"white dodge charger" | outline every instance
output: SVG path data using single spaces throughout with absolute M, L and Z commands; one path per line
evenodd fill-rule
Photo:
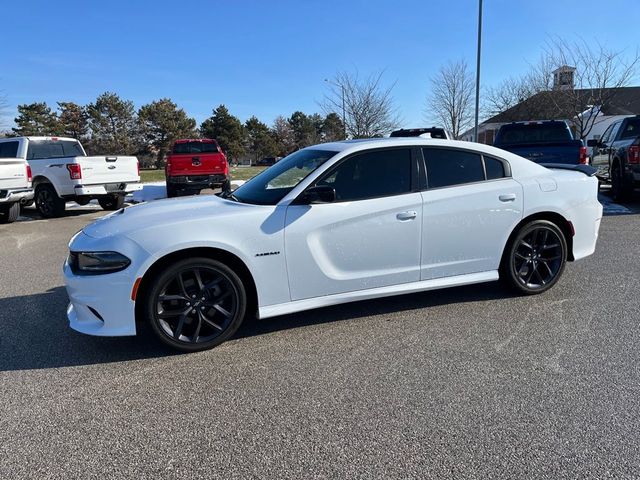
M 211 196 L 163 200 L 122 209 L 93 223 L 72 238 L 64 272 L 69 299 L 68 316 L 72 329 L 92 335 L 116 336 L 136 334 L 136 322 L 148 322 L 161 341 L 188 352 L 214 347 L 232 336 L 248 314 L 264 318 L 347 302 L 501 279 L 522 294 L 538 294 L 552 287 L 559 279 L 567 261 L 578 260 L 594 252 L 603 209 L 597 199 L 598 182 L 589 166 L 561 166 L 551 169 L 493 147 L 473 143 L 417 138 L 392 138 L 329 143 L 306 148 L 288 156 L 225 197 Z

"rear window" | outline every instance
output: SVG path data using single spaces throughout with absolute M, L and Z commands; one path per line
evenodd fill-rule
M 66 157 L 70 157 L 85 156 L 85 154 L 77 141 L 69 140 L 35 140 L 29 142 L 27 153 L 27 160 Z
M 9 141 L 0 143 L 0 158 L 16 158 L 18 149 L 19 143 L 18 141 Z
M 209 153 L 218 153 L 217 144 L 210 142 L 183 142 L 179 143 L 176 143 L 173 148 L 173 154 L 186 154 Z
M 620 138 L 623 139 L 636 138 L 634 137 L 640 136 L 640 118 L 635 119 L 628 120 L 628 121 L 624 129 L 621 134 Z
M 573 139 L 571 133 L 565 125 L 561 124 L 517 124 L 513 125 L 506 125 L 501 128 L 495 143 L 498 144 L 523 144 L 536 143 L 559 142 Z

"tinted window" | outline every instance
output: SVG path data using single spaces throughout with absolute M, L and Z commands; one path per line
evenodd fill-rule
M 502 178 L 505 176 L 505 172 L 504 165 L 501 161 L 496 159 L 484 156 L 485 167 L 486 171 L 486 176 L 487 180 Z
M 411 151 L 407 149 L 392 149 L 358 154 L 343 162 L 317 185 L 330 185 L 336 190 L 336 200 L 341 201 L 351 201 L 402 194 L 411 192 Z
M 174 145 L 173 152 L 175 154 L 185 154 L 208 153 L 218 153 L 217 144 L 210 142 L 183 142 L 181 143 L 177 143 Z
M 481 156 L 478 154 L 457 150 L 426 148 L 422 150 L 425 158 L 427 170 L 427 179 L 429 188 L 436 188 L 481 181 L 485 180 Z
M 69 140 L 37 140 L 35 141 L 30 141 L 29 144 L 27 154 L 27 160 L 52 158 L 69 157 L 83 156 L 85 155 L 77 141 Z
M 624 129 L 621 134 L 621 139 L 636 138 L 634 137 L 640 136 L 640 118 L 635 119 L 628 120 L 628 121 Z
M 0 158 L 16 158 L 18 149 L 19 143 L 18 141 L 10 141 L 6 142 L 0 143 Z
M 546 142 L 559 142 L 573 139 L 571 132 L 564 123 L 547 123 L 537 124 L 533 124 L 523 124 L 503 125 L 500 129 L 496 144 L 522 144 Z

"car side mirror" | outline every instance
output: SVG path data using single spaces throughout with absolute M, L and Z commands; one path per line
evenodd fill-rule
M 587 141 L 587 146 L 590 147 L 599 147 L 602 145 L 600 141 L 596 139 L 591 139 Z
M 334 188 L 330 186 L 326 185 L 318 185 L 309 188 L 303 192 L 298 203 L 307 204 L 328 203 L 333 203 L 336 199 L 336 193 Z

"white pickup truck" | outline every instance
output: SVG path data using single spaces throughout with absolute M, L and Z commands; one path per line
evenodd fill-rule
M 16 154 L 20 143 L 14 139 L 0 142 L 0 223 L 9 223 L 14 221 L 18 218 L 20 210 L 20 204 L 30 201 L 33 197 L 32 180 L 31 170 L 25 159 L 17 158 Z
M 54 137 L 17 137 L 6 139 L 0 139 L 0 148 L 3 142 L 18 141 L 16 157 L 27 161 L 32 169 L 35 205 L 40 214 L 46 218 L 63 215 L 66 201 L 74 201 L 81 205 L 85 205 L 95 198 L 104 210 L 116 210 L 122 207 L 127 193 L 142 189 L 139 174 L 139 166 L 137 158 L 132 156 L 87 156 L 80 142 L 72 138 Z

